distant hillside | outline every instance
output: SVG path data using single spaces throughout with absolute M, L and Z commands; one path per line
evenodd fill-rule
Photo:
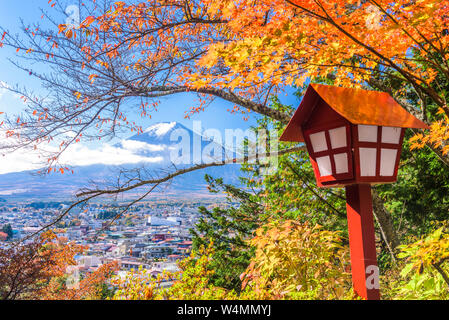
M 74 167 L 75 174 L 53 174 L 46 176 L 35 175 L 35 171 L 27 171 L 0 175 L 0 196 L 5 199 L 27 199 L 31 201 L 44 199 L 53 200 L 63 200 L 70 199 L 78 189 L 88 186 L 92 181 L 101 182 L 113 180 L 121 168 L 132 168 L 144 165 L 153 176 L 163 176 L 168 172 L 174 170 L 170 156 L 173 152 L 173 148 L 180 143 L 181 138 L 175 141 L 171 141 L 172 133 L 175 138 L 178 133 L 187 133 L 190 139 L 190 150 L 193 151 L 193 140 L 200 141 L 202 149 L 212 143 L 209 139 L 202 137 L 176 122 L 169 123 L 158 123 L 146 129 L 143 134 L 133 136 L 114 145 L 113 148 L 131 151 L 135 155 L 158 160 L 153 162 L 123 164 L 119 166 L 98 164 Z M 213 196 L 206 191 L 204 177 L 206 173 L 216 177 L 223 177 L 227 182 L 238 183 L 239 165 L 227 165 L 208 168 L 177 177 L 167 184 L 161 186 L 150 196 L 161 198 L 194 198 L 209 197 Z M 176 165 L 177 169 L 192 165 Z M 225 150 L 220 146 L 216 146 L 217 150 Z M 193 162 L 192 155 L 189 162 Z M 221 158 L 222 155 L 214 155 Z

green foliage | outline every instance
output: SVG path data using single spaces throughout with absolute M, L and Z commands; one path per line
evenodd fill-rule
M 68 204 L 68 202 L 33 202 L 27 205 L 27 206 L 31 208 L 38 209 L 56 209 L 60 207 L 60 206 L 64 204 Z
M 124 276 L 120 274 L 115 276 L 111 279 L 111 283 L 115 290 L 114 294 L 111 299 L 116 300 L 142 300 L 146 299 L 146 292 L 151 291 L 153 287 L 157 285 L 159 278 L 155 280 L 152 276 L 147 269 L 144 269 L 140 266 L 138 270 L 131 269 L 131 271 L 127 272 Z
M 214 251 L 212 243 L 208 248 L 200 247 L 199 250 L 192 251 L 191 255 L 179 263 L 180 272 L 165 272 L 159 275 L 155 278 L 145 269 L 140 268 L 136 271 L 130 271 L 124 278 L 116 277 L 111 282 L 117 289 L 112 299 L 117 300 L 198 300 L 225 299 L 236 299 L 237 295 L 232 291 L 222 288 L 214 286 L 210 283 L 210 279 L 214 272 L 212 265 Z
M 343 246 L 339 233 L 325 230 L 320 226 L 307 223 L 301 224 L 295 221 L 290 220 L 283 222 L 276 220 L 258 229 L 255 237 L 250 241 L 256 248 L 256 253 L 244 276 L 244 283 L 249 291 L 254 292 L 258 299 L 342 299 L 351 297 L 351 275 L 345 270 L 349 270 L 349 251 L 347 246 Z
M 449 259 L 449 234 L 444 233 L 444 227 L 440 227 L 429 235 L 409 245 L 404 245 L 400 247 L 402 252 L 397 256 L 400 258 L 407 258 L 411 264 L 410 270 L 419 270 L 439 264 Z
M 209 190 L 214 193 L 223 192 L 228 196 L 228 208 L 219 207 L 208 209 L 203 207 L 199 209 L 201 216 L 199 222 L 192 231 L 193 237 L 193 246 L 196 250 L 201 246 L 206 246 L 213 240 L 215 250 L 214 254 L 213 265 L 215 272 L 211 278 L 212 284 L 228 289 L 232 289 L 238 292 L 241 288 L 240 274 L 246 269 L 255 250 L 245 241 L 251 238 L 254 231 L 269 219 L 294 219 L 300 222 L 306 222 L 323 225 L 324 229 L 346 232 L 346 224 L 345 201 L 343 190 L 319 189 L 316 185 L 314 175 L 306 150 L 291 154 L 279 157 L 279 165 L 277 171 L 270 175 L 263 175 L 264 163 L 243 164 L 241 181 L 245 187 L 241 188 L 223 183 L 222 179 L 214 179 L 206 174 L 206 180 L 209 185 Z M 276 130 L 279 137 L 284 126 L 267 118 L 261 118 L 259 122 L 259 127 L 252 129 L 257 130 L 264 128 L 268 130 Z M 281 104 L 277 99 L 272 99 L 272 107 L 283 112 L 291 112 L 293 108 Z M 289 147 L 287 143 L 279 148 Z
M 216 207 L 211 210 L 201 206 L 199 210 L 201 217 L 195 228 L 191 232 L 193 236 L 193 249 L 198 250 L 212 242 L 214 249 L 213 258 L 211 263 L 212 267 L 215 271 L 210 280 L 214 285 L 228 289 L 232 289 L 239 291 L 241 286 L 240 275 L 246 269 L 253 254 L 252 248 L 247 244 L 246 240 L 250 238 L 253 232 L 259 224 L 263 212 L 263 208 L 257 201 L 257 197 L 245 191 L 223 183 L 222 179 L 215 179 L 210 176 L 206 175 L 206 180 L 209 184 L 210 191 L 215 193 L 220 192 L 225 192 L 228 197 L 229 208 Z M 238 200 L 238 204 L 234 203 Z
M 99 300 L 108 300 L 113 298 L 115 291 L 108 283 L 104 282 L 102 283 L 97 285 L 98 297 Z
M 346 218 L 344 189 L 325 189 L 317 187 L 313 170 L 310 163 L 309 156 L 305 149 L 300 151 L 283 155 L 278 158 L 278 166 L 276 171 L 269 175 L 262 175 L 263 164 L 244 164 L 242 170 L 247 177 L 242 179 L 247 187 L 260 190 L 260 202 L 264 204 L 268 216 L 288 219 L 293 219 L 303 222 L 307 221 L 320 224 L 329 229 L 346 231 Z M 266 116 L 258 121 L 259 128 L 277 132 L 277 136 L 281 135 L 286 126 Z M 292 113 L 294 108 L 281 104 L 277 98 L 273 98 L 271 102 L 272 109 Z M 294 143 L 280 143 L 278 149 L 282 150 L 298 145 Z M 304 88 L 298 89 L 298 95 L 302 95 Z
M 397 182 L 393 184 L 379 186 L 378 189 L 392 215 L 395 226 L 402 241 L 406 241 L 410 235 L 420 236 L 430 233 L 434 222 L 449 219 L 449 166 L 442 161 L 442 156 L 437 150 L 426 147 L 411 150 L 411 139 L 419 131 L 408 129 L 405 135 Z M 411 106 L 420 107 L 422 119 L 430 122 L 441 120 L 443 115 L 438 113 L 439 107 L 432 99 L 416 90 L 411 84 L 406 84 L 398 79 L 395 75 L 382 79 L 384 87 L 389 89 L 393 92 L 403 92 L 405 101 Z M 439 71 L 435 73 L 435 78 L 431 83 L 431 87 L 445 100 L 449 98 L 448 83 L 446 75 Z M 424 70 L 432 69 L 432 67 L 419 50 L 414 49 L 410 51 L 414 56 L 418 66 Z
M 118 211 L 116 210 L 104 210 L 99 213 L 98 214 L 96 218 L 100 220 L 108 220 L 114 218 L 118 213 Z
M 408 130 L 404 143 L 397 183 L 384 185 L 377 187 L 381 196 L 385 200 L 385 204 L 393 216 L 393 220 L 400 236 L 405 240 L 406 236 L 415 235 L 420 236 L 426 234 L 432 230 L 433 223 L 437 221 L 441 221 L 449 219 L 449 169 L 445 164 L 441 162 L 437 155 L 427 148 L 416 150 L 410 150 L 410 144 L 408 140 L 413 133 Z
M 347 246 L 347 226 L 344 189 L 318 189 L 306 150 L 280 156 L 278 170 L 270 175 L 263 175 L 264 164 L 259 163 L 243 164 L 241 180 L 246 188 L 244 189 L 222 184 L 220 179 L 207 178 L 213 192 L 223 191 L 229 195 L 233 195 L 230 208 L 201 209 L 201 213 L 204 218 L 197 227 L 195 236 L 197 245 L 206 245 L 208 241 L 215 240 L 214 267 L 217 272 L 211 276 L 212 283 L 217 286 L 235 290 L 249 297 L 249 286 L 240 292 L 238 275 L 250 261 L 254 261 L 255 257 L 248 255 L 239 260 L 243 254 L 252 253 L 251 248 L 244 245 L 244 240 L 252 237 L 251 231 L 269 221 L 279 223 L 286 219 L 291 219 L 300 224 L 321 225 L 323 230 L 340 232 L 343 244 Z M 449 168 L 441 161 L 436 153 L 429 149 L 410 150 L 410 141 L 413 133 L 410 129 L 406 134 L 397 183 L 376 186 L 377 191 L 384 201 L 384 205 L 392 216 L 393 226 L 401 243 L 408 243 L 413 237 L 428 234 L 433 230 L 435 222 L 447 220 L 449 211 Z M 395 299 L 424 297 L 429 298 L 446 298 L 446 286 L 443 274 L 447 271 L 447 266 L 441 263 L 440 270 L 433 265 L 426 265 L 421 273 L 405 272 L 402 268 L 408 269 L 400 259 L 396 264 L 382 241 L 378 258 L 382 276 L 385 280 L 381 290 L 383 298 Z M 314 286 L 303 292 L 293 290 L 287 298 L 295 299 L 325 297 L 319 286 Z M 268 118 L 263 118 L 258 121 L 259 128 L 277 131 L 279 136 L 285 126 Z M 281 104 L 277 99 L 272 99 L 272 108 L 291 113 L 292 108 Z M 294 146 L 290 143 L 281 143 L 279 150 Z M 265 255 L 275 260 L 275 252 L 270 252 Z M 248 217 L 254 218 L 252 225 L 246 224 Z M 267 297 L 274 298 L 274 293 L 269 291 Z M 253 292 L 253 297 L 262 297 Z M 289 252 L 288 257 L 296 256 Z M 437 250 L 433 247 L 429 251 Z M 403 253 L 399 256 L 404 259 Z
M 170 288 L 157 291 L 157 297 L 165 300 L 169 299 L 182 300 L 211 300 L 236 299 L 237 297 L 233 290 L 227 290 L 223 288 L 215 286 L 209 282 L 215 271 L 213 267 L 214 254 L 213 243 L 207 248 L 202 247 L 185 260 L 181 261 L 179 265 L 183 273 L 178 277 Z
M 13 236 L 13 232 L 12 228 L 10 224 L 7 224 L 2 227 L 1 231 L 7 234 L 8 235 L 7 240 L 10 240 Z
M 131 271 L 124 277 L 116 277 L 111 281 L 117 289 L 114 295 L 113 299 L 191 300 L 212 299 L 246 300 L 251 299 L 343 299 L 352 297 L 351 283 L 350 276 L 346 271 L 348 267 L 348 248 L 341 245 L 341 239 L 337 232 L 327 231 L 318 226 L 311 227 L 307 224 L 301 225 L 294 221 L 286 221 L 285 223 L 271 222 L 256 230 L 256 237 L 249 242 L 256 247 L 256 254 L 251 259 L 250 265 L 241 276 L 244 281 L 244 288 L 239 292 L 214 285 L 211 281 L 216 271 L 214 262 L 215 252 L 215 243 L 210 243 L 208 247 L 201 246 L 198 250 L 193 251 L 189 257 L 179 263 L 180 272 L 165 272 L 154 279 L 148 271 L 141 268 L 136 271 Z
M 125 225 L 128 226 L 135 226 L 135 222 L 133 221 L 133 217 L 126 217 L 125 220 Z
M 446 261 L 449 259 L 449 234 L 444 232 L 444 227 L 440 227 L 428 235 L 408 245 L 400 246 L 401 251 L 398 257 L 403 259 L 400 272 L 398 272 L 400 278 L 396 276 L 391 279 L 386 279 L 391 291 L 386 294 L 393 299 L 417 299 L 421 300 L 436 299 L 449 299 L 449 269 Z

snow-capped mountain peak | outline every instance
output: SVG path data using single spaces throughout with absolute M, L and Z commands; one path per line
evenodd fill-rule
M 166 134 L 171 130 L 177 125 L 177 122 L 162 122 L 153 125 L 144 130 L 144 133 L 149 133 L 153 134 L 157 136 L 161 136 Z
M 31 199 L 53 198 L 56 193 L 59 198 L 70 198 L 73 192 L 87 185 L 92 181 L 103 181 L 114 178 L 119 170 L 135 168 L 144 165 L 146 169 L 158 175 L 164 175 L 166 170 L 172 169 L 174 163 L 178 168 L 194 166 L 198 160 L 204 162 L 221 160 L 224 156 L 224 148 L 221 144 L 214 146 L 215 142 L 189 129 L 178 122 L 164 122 L 154 124 L 147 128 L 143 134 L 137 134 L 112 145 L 105 144 L 98 149 L 91 149 L 81 146 L 76 149 L 75 175 L 52 175 L 44 177 L 32 175 L 28 171 L 0 174 L 0 195 L 6 198 L 13 197 Z M 176 197 L 197 194 L 208 194 L 205 187 L 204 174 L 208 173 L 216 177 L 224 177 L 228 181 L 238 182 L 237 173 L 240 167 L 233 165 L 211 167 L 174 178 L 170 185 L 170 192 L 165 189 L 158 191 L 160 196 L 168 197 L 172 196 Z M 206 148 L 214 153 L 203 153 Z M 73 164 L 74 157 L 72 153 L 70 160 Z M 201 144 L 195 148 L 194 148 L 196 142 Z M 178 129 L 182 131 L 179 133 L 174 131 Z M 180 158 L 182 163 L 176 163 Z M 195 153 L 199 149 L 200 154 Z M 175 152 L 180 148 L 179 152 Z

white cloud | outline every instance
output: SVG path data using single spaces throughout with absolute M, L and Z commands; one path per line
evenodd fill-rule
M 143 156 L 135 153 L 143 148 L 150 149 L 148 148 L 158 149 L 157 146 L 147 144 L 143 142 L 141 144 L 137 143 L 127 143 L 125 148 L 116 147 L 106 144 L 94 149 L 81 144 L 75 144 L 70 147 L 60 156 L 59 163 L 68 166 L 84 166 L 96 164 L 111 165 L 117 165 L 143 163 L 160 163 L 164 161 L 163 156 Z M 47 158 L 32 150 L 19 149 L 13 152 L 4 154 L 0 154 L 0 174 L 40 169 L 46 165 Z M 5 146 L 5 140 L 13 144 L 12 138 L 5 139 L 0 132 L 0 138 Z M 47 150 L 54 151 L 58 149 L 51 147 Z
M 64 164 L 74 166 L 85 166 L 94 164 L 115 165 L 143 163 L 158 163 L 163 161 L 163 157 L 159 156 L 155 157 L 148 157 L 139 155 L 134 153 L 134 150 L 119 148 L 106 144 L 99 149 L 91 149 L 82 145 L 73 145 L 64 152 L 59 161 Z
M 43 166 L 43 163 L 41 159 L 39 159 L 37 154 L 32 154 L 31 152 L 21 151 L 16 151 L 5 155 L 0 155 L 0 174 L 23 171 L 28 170 L 32 170 L 37 169 Z
M 4 190 L 0 191 L 0 196 L 7 196 L 12 195 L 18 193 L 23 193 L 28 191 L 28 189 L 24 189 L 18 188 L 19 189 Z
M 150 151 L 154 152 L 158 151 L 162 151 L 166 149 L 166 145 L 159 145 L 149 144 L 141 141 L 131 140 L 122 140 L 121 143 L 122 147 L 128 150 L 136 152 L 141 151 Z

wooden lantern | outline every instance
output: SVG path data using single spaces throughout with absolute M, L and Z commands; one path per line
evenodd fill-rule
M 315 84 L 310 84 L 301 102 L 279 140 L 283 141 L 304 142 L 308 151 L 318 187 L 346 187 L 347 210 L 353 284 L 356 293 L 366 299 L 380 299 L 379 287 L 368 283 L 378 274 L 372 210 L 371 184 L 391 183 L 396 181 L 405 128 L 415 128 L 428 129 L 427 125 L 402 108 L 388 93 Z

